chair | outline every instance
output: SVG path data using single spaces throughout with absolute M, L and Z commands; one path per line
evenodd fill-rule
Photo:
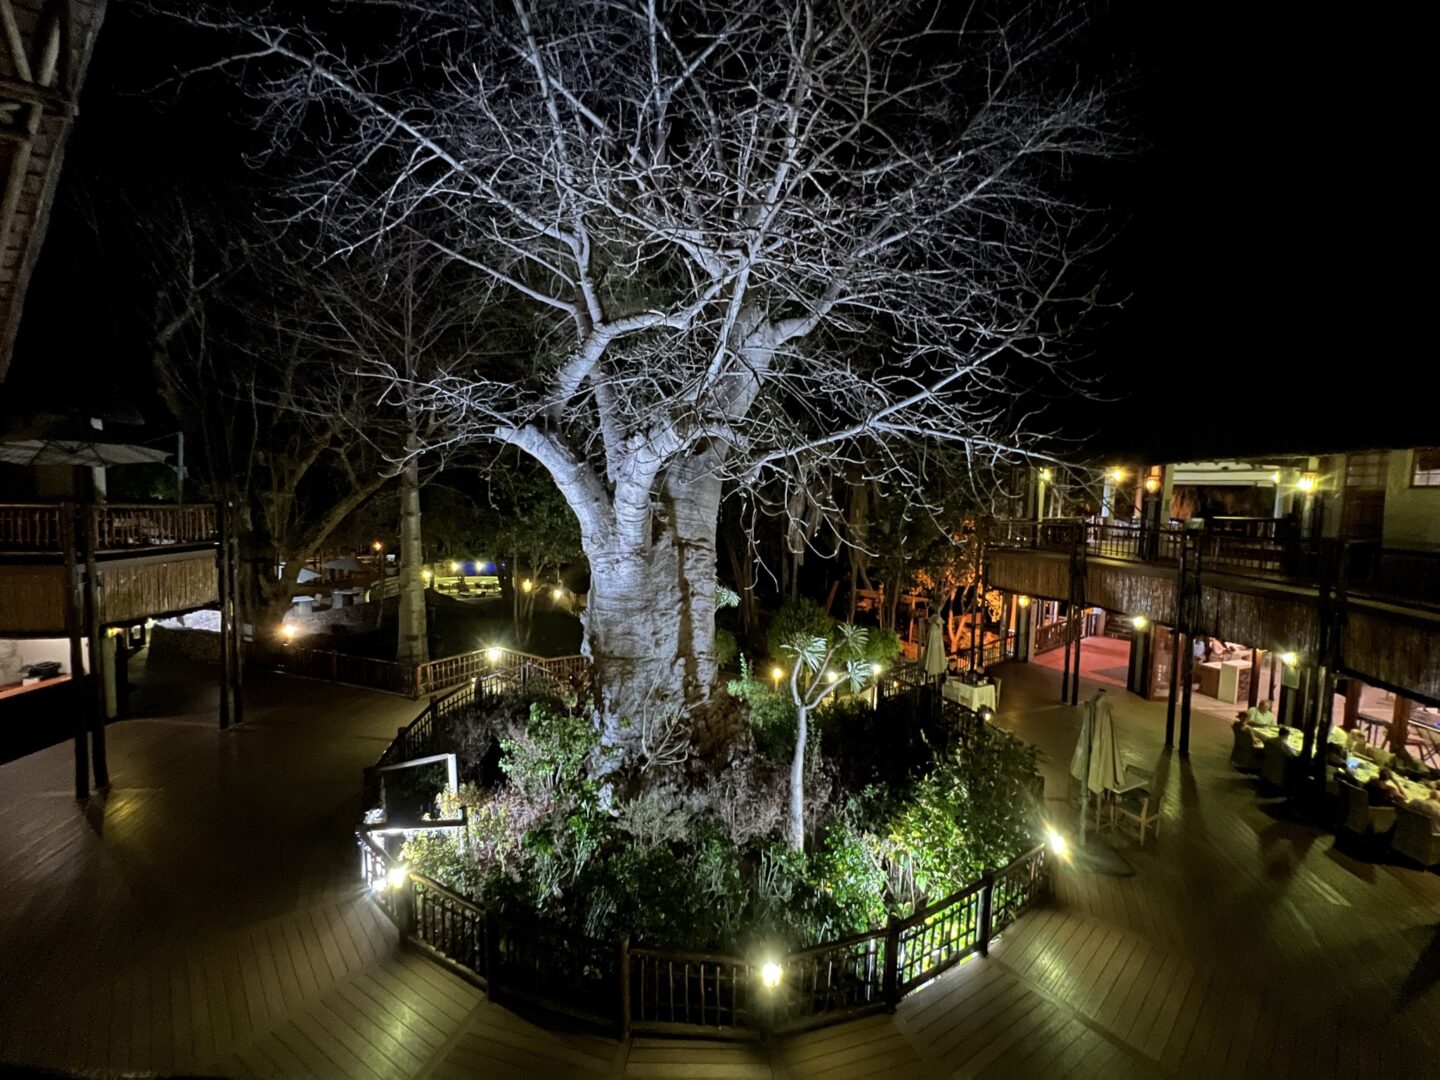
M 1143 847 L 1147 832 L 1152 830 L 1158 839 L 1160 824 L 1160 801 L 1150 790 L 1152 775 L 1149 771 L 1127 764 L 1125 768 L 1125 784 L 1111 792 L 1111 826 L 1118 828 L 1121 824 L 1135 829 L 1139 843 Z
M 1260 772 L 1261 778 L 1268 785 L 1283 790 L 1287 789 L 1298 758 L 1285 740 L 1277 736 L 1265 742 Z
M 1263 747 L 1256 747 L 1249 731 L 1243 727 L 1236 727 L 1233 732 L 1234 742 L 1229 764 L 1241 772 L 1259 772 L 1263 762 Z
M 1426 868 L 1440 864 L 1440 834 L 1437 830 L 1436 819 L 1425 813 L 1402 806 L 1396 808 L 1394 833 L 1391 839 L 1391 849 Z
M 1337 778 L 1343 803 L 1344 815 L 1342 819 L 1341 830 L 1374 847 L 1383 847 L 1397 821 L 1397 809 L 1392 806 L 1371 806 L 1365 789 L 1346 774 Z

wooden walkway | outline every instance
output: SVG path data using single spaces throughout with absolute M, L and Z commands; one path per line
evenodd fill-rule
M 638 1038 L 630 1042 L 539 1028 L 416 953 L 397 947 L 395 931 L 355 882 L 354 825 L 358 777 L 415 709 L 404 699 L 277 676 L 252 680 L 247 725 L 220 734 L 202 678 L 176 669 L 136 700 L 158 717 L 111 727 L 112 791 L 82 807 L 71 796 L 67 746 L 0 767 L 0 1061 L 94 1075 L 136 1073 L 250 1077 L 782 1077 L 786 1078 L 1136 1076 L 1425 1076 L 1440 1059 L 1440 941 L 1436 927 L 1440 876 L 1348 859 L 1325 833 L 1294 821 L 1225 765 L 1230 733 L 1222 719 L 1199 718 L 1187 767 L 1160 755 L 1161 711 L 1112 690 L 1118 728 L 1129 757 L 1160 768 L 1166 792 L 1163 839 L 1141 850 L 1115 841 L 1135 876 L 1061 875 L 1056 905 L 1024 917 L 984 959 L 972 959 L 885 1015 L 761 1046 Z M 1002 718 L 1044 749 L 1053 813 L 1063 815 L 1063 772 L 1077 731 L 1074 715 L 1055 705 L 1055 673 L 1033 668 L 1007 672 Z

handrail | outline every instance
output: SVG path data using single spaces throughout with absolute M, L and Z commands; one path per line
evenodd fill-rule
M 754 1037 L 762 1033 L 834 1023 L 895 1004 L 904 996 L 973 953 L 987 954 L 991 940 L 1043 894 L 1048 872 L 1044 845 L 1033 848 L 1001 869 L 882 926 L 788 951 L 779 958 L 780 986 L 769 985 L 773 975 L 755 957 L 630 945 L 627 937 L 612 943 L 549 925 L 530 917 L 505 916 L 487 909 L 427 876 L 407 870 L 399 881 L 392 880 L 393 861 L 364 830 L 359 832 L 362 877 L 405 937 L 484 985 L 490 996 L 511 996 L 593 1022 L 616 1024 L 623 1037 L 633 1028 L 658 1034 Z M 434 721 L 467 705 L 508 678 L 502 670 L 432 701 L 396 738 L 366 774 L 368 783 L 383 768 L 419 750 L 431 751 L 450 734 Z
M 571 684 L 584 679 L 589 673 L 589 661 L 585 656 L 573 655 L 548 658 L 504 647 L 495 646 L 430 661 L 417 666 L 415 674 L 416 693 L 421 694 L 432 693 L 485 675 L 508 674 L 522 686 L 532 677 L 546 678 L 561 684 Z

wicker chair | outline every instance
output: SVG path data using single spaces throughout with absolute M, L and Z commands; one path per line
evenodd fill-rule
M 1253 738 L 1247 729 L 1242 727 L 1234 729 L 1233 736 L 1234 740 L 1230 763 L 1233 767 L 1242 772 L 1259 772 L 1263 763 L 1264 752 L 1263 747 L 1256 747 Z
M 1160 800 L 1150 790 L 1152 775 L 1149 771 L 1127 764 L 1125 768 L 1125 785 L 1112 791 L 1111 814 L 1110 820 L 1112 827 L 1126 826 L 1134 828 L 1139 842 L 1143 848 L 1147 832 L 1152 830 L 1157 839 L 1160 827 Z
M 1440 864 L 1440 834 L 1437 830 L 1437 820 L 1428 814 L 1402 806 L 1396 808 L 1394 833 L 1391 839 L 1391 849 L 1426 868 Z
M 1383 846 L 1396 823 L 1397 815 L 1395 806 L 1370 806 L 1366 790 L 1348 776 L 1340 776 L 1338 780 L 1344 812 L 1340 829 L 1370 846 Z
M 1261 779 L 1268 785 L 1283 790 L 1288 789 L 1293 772 L 1299 759 L 1291 750 L 1286 741 L 1277 736 L 1267 741 L 1264 746 L 1260 771 Z

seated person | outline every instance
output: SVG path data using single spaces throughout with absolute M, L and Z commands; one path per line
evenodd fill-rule
M 1267 699 L 1263 699 L 1248 711 L 1247 717 L 1250 724 L 1260 726 L 1274 726 L 1277 721 L 1275 715 L 1271 710 L 1271 702 Z
M 1367 801 L 1370 806 L 1389 806 L 1404 805 L 1407 799 L 1393 772 L 1388 767 L 1381 769 L 1377 775 L 1365 783 L 1364 787 L 1367 795 Z
M 1347 746 L 1343 740 L 1337 742 L 1333 740 L 1327 740 L 1325 755 L 1327 765 L 1336 766 L 1342 768 L 1347 768 L 1350 755 Z
M 1279 741 L 1281 747 L 1281 751 L 1284 756 L 1291 757 L 1298 756 L 1299 752 L 1290 742 L 1288 737 L 1291 730 L 1287 727 L 1281 726 L 1273 740 L 1267 740 L 1267 746 L 1269 741 Z
M 1427 815 L 1434 819 L 1436 823 L 1440 823 L 1440 791 L 1432 790 L 1428 793 L 1428 797 L 1411 799 L 1405 805 L 1410 809 Z M 1432 830 L 1437 826 L 1432 825 Z
M 1348 738 L 1351 753 L 1356 756 L 1360 756 L 1360 750 L 1367 745 L 1366 738 L 1363 731 L 1358 729 L 1348 732 Z

